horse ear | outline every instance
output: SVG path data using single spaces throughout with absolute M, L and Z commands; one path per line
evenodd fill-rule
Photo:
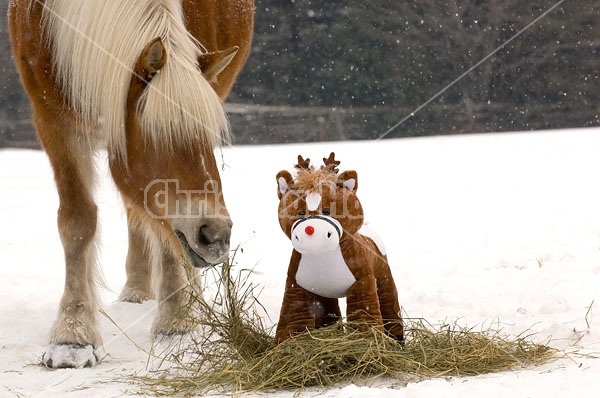
M 358 185 L 357 180 L 357 172 L 353 170 L 347 170 L 340 174 L 338 178 L 338 183 L 339 185 L 348 189 L 354 192 L 358 191 L 357 190 Z
M 228 66 L 235 56 L 239 49 L 238 45 L 225 50 L 201 54 L 198 58 L 198 63 L 201 70 L 209 82 L 215 81 L 218 75 Z
M 284 170 L 282 170 L 277 174 L 276 178 L 278 186 L 278 196 L 280 200 L 286 192 L 290 190 L 290 189 L 293 184 L 293 179 L 291 175 L 288 171 Z
M 160 37 L 150 42 L 143 50 L 136 64 L 134 71 L 136 75 L 146 83 L 148 83 L 154 76 L 166 63 L 167 57 L 165 48 Z

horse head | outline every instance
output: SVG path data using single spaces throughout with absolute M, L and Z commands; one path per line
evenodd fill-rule
M 284 233 L 290 238 L 295 249 L 302 254 L 333 250 L 345 239 L 347 239 L 359 230 L 363 222 L 363 212 L 361 204 L 356 194 L 357 186 L 357 173 L 352 169 L 339 174 L 337 167 L 340 162 L 335 160 L 333 151 L 329 157 L 323 159 L 324 165 L 317 169 L 310 165 L 310 159 L 304 159 L 298 155 L 297 174 L 295 180 L 287 170 L 280 171 L 276 177 L 278 186 L 279 208 L 279 222 Z
M 166 65 L 169 55 L 161 39 L 157 38 L 146 46 L 139 57 L 134 68 L 127 99 L 126 136 L 126 151 L 122 154 L 111 154 L 110 160 L 113 176 L 127 203 L 129 210 L 144 224 L 151 223 L 162 242 L 169 242 L 176 252 L 187 254 L 197 268 L 221 263 L 227 258 L 232 223 L 224 201 L 219 173 L 213 151 L 213 140 L 202 139 L 203 135 L 220 134 L 209 127 L 193 136 L 178 140 L 174 138 L 166 144 L 151 138 L 157 133 L 143 123 L 142 114 L 148 90 L 157 90 L 150 84 Z M 236 48 L 216 53 L 204 54 L 198 59 L 199 72 L 208 81 L 213 80 L 235 55 Z M 208 95 L 213 104 L 217 104 L 212 111 L 225 120 L 224 109 L 216 93 L 212 89 Z M 200 128 L 206 126 L 202 122 Z

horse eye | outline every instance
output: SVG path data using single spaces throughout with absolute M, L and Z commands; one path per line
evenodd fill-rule
M 330 210 L 329 208 L 325 208 L 322 210 L 322 214 L 325 215 L 330 215 Z
M 303 211 L 302 211 L 297 214 L 298 216 L 298 218 L 304 218 L 306 213 Z

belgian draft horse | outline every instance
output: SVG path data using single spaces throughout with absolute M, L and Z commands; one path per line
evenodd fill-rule
M 189 262 L 198 267 L 221 263 L 228 256 L 231 222 L 221 191 L 221 182 L 213 150 L 230 131 L 223 103 L 248 55 L 252 36 L 254 0 L 13 0 L 9 7 L 9 23 L 14 56 L 24 86 L 30 98 L 38 137 L 51 162 L 59 196 L 58 229 L 64 249 L 66 269 L 65 288 L 43 362 L 50 368 L 92 366 L 97 362 L 98 350 L 102 343 L 96 319 L 98 310 L 96 257 L 97 209 L 93 196 L 94 176 L 93 154 L 97 148 L 107 147 L 111 173 L 127 210 L 129 245 L 126 261 L 127 282 L 120 295 L 121 301 L 136 302 L 154 298 L 160 302 L 152 330 L 156 335 L 182 333 L 191 328 L 184 318 L 186 293 L 183 287 L 189 284 Z

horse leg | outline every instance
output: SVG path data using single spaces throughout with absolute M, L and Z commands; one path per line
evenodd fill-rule
M 175 254 L 168 244 L 160 242 L 161 260 L 154 271 L 159 273 L 160 279 L 157 286 L 158 311 L 151 330 L 155 336 L 166 336 L 186 333 L 194 327 L 193 310 L 193 295 L 201 295 L 199 283 L 196 279 L 196 270 L 191 268 L 186 260 Z
M 152 264 L 146 236 L 134 220 L 132 212 L 129 208 L 127 212 L 129 242 L 126 263 L 126 267 L 127 281 L 119 297 L 121 301 L 136 303 L 140 303 L 155 298 L 151 286 Z
M 57 318 L 52 328 L 49 346 L 43 357 L 43 361 L 49 368 L 84 367 L 94 366 L 97 361 L 96 349 L 101 345 L 101 337 L 98 331 L 96 319 L 98 308 L 98 298 L 96 292 L 96 284 L 97 280 L 95 239 L 97 222 L 97 208 L 93 198 L 93 189 L 94 169 L 91 146 L 84 137 L 78 137 L 76 131 L 60 123 L 53 123 L 54 117 L 41 117 L 36 117 L 36 127 L 41 141 L 53 167 L 60 203 L 58 211 L 58 228 L 64 250 L 66 271 L 64 292 L 60 304 Z

